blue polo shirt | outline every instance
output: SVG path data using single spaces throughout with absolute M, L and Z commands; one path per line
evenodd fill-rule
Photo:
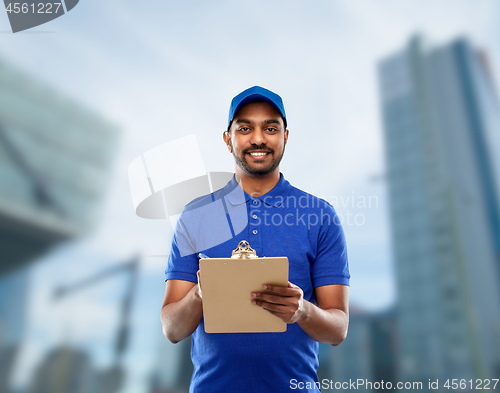
M 315 303 L 314 288 L 334 284 L 349 285 L 350 278 L 344 233 L 333 206 L 324 200 L 293 187 L 281 174 L 279 182 L 272 190 L 261 196 L 253 197 L 242 190 L 234 178 L 222 189 L 193 201 L 186 206 L 176 225 L 165 279 L 177 279 L 196 282 L 199 260 L 197 256 L 199 252 L 213 258 L 228 258 L 241 240 L 247 240 L 260 257 L 287 256 L 289 261 L 289 281 L 302 289 L 306 300 Z M 203 316 L 192 338 L 191 356 L 194 368 L 189 392 L 278 392 L 300 391 L 320 392 L 317 375 L 318 361 L 318 343 L 302 330 L 297 323 L 287 325 L 287 331 L 283 333 L 205 333 Z

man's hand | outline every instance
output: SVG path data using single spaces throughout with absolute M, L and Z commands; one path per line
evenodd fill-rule
M 266 292 L 256 292 L 252 293 L 252 304 L 256 305 L 268 311 L 272 314 L 278 317 L 288 324 L 290 324 L 301 321 L 307 318 L 302 289 L 288 281 L 288 287 L 265 284 L 263 288 Z
M 349 287 L 345 285 L 328 285 L 315 288 L 315 294 L 317 306 L 304 299 L 302 289 L 289 282 L 287 287 L 268 285 L 263 286 L 264 292 L 252 292 L 252 303 L 268 311 L 289 324 L 296 322 L 310 337 L 319 342 L 338 345 L 346 338 L 348 326 L 348 293 Z

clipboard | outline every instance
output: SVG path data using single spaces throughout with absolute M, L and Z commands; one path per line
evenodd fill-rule
M 251 292 L 263 292 L 262 284 L 270 284 L 288 286 L 288 257 L 270 257 L 257 258 L 256 253 L 244 239 L 233 252 L 231 258 L 201 258 L 199 262 L 203 302 L 205 333 L 235 333 L 258 332 L 285 332 L 288 324 L 267 311 L 251 303 Z

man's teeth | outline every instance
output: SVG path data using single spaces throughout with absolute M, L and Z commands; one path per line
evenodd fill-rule
M 269 153 L 265 152 L 251 152 L 250 155 L 255 156 L 263 156 Z

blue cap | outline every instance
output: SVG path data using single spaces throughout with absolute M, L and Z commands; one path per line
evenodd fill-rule
M 259 86 L 255 86 L 245 90 L 233 98 L 230 108 L 229 113 L 228 125 L 227 129 L 229 130 L 232 121 L 239 110 L 245 105 L 251 102 L 255 102 L 260 101 L 267 102 L 271 104 L 276 108 L 283 118 L 285 127 L 287 126 L 286 117 L 283 102 L 280 96 L 273 92 L 267 89 L 263 88 Z

